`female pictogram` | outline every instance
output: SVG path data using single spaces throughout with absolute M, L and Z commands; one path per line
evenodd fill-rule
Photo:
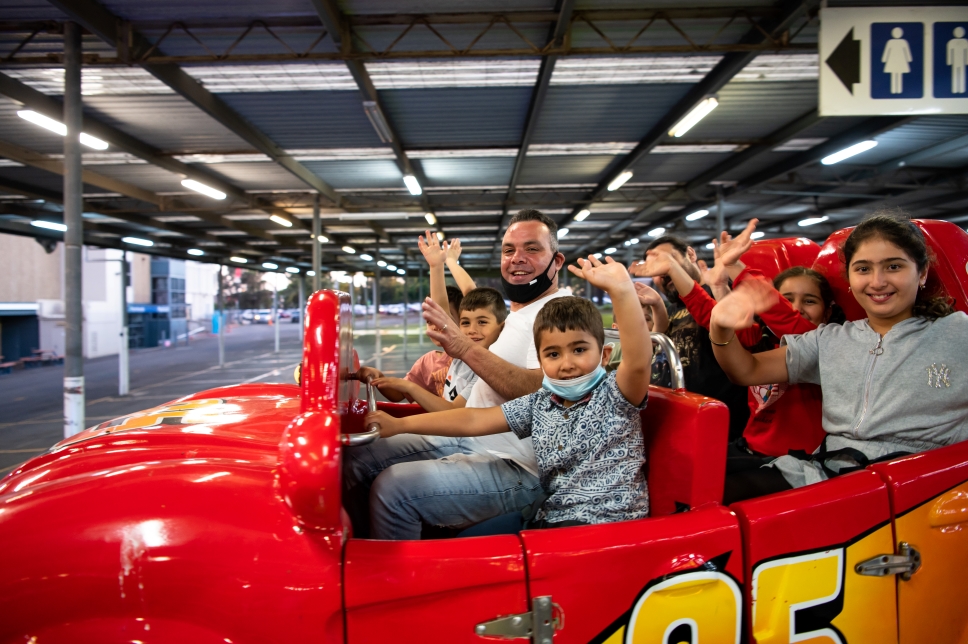
M 892 38 L 886 42 L 880 61 L 884 64 L 883 72 L 891 77 L 890 94 L 901 94 L 903 90 L 903 75 L 911 72 L 910 65 L 913 59 L 908 42 L 902 38 L 903 30 L 899 27 L 894 27 L 891 32 Z

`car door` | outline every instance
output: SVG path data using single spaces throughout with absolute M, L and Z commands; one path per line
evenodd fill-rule
M 595 642 L 649 644 L 688 642 L 733 643 L 740 641 L 742 612 L 742 553 L 739 527 L 735 517 L 723 507 L 716 505 L 702 509 L 661 517 L 600 525 L 525 531 L 521 534 L 526 552 L 532 623 L 538 628 L 532 641 L 560 644 Z
M 893 540 L 890 505 L 886 485 L 875 472 L 859 471 L 813 485 L 731 505 L 742 527 L 749 584 L 747 623 L 751 641 L 760 644 L 786 644 L 797 642 L 816 644 L 897 644 L 897 618 L 895 584 L 893 577 L 861 573 L 857 567 L 893 550 Z
M 482 643 L 475 626 L 496 617 L 522 614 L 528 611 L 524 557 L 520 539 L 515 534 L 490 537 L 416 541 L 387 541 L 350 539 L 344 549 L 344 601 L 348 644 L 425 642 Z
M 894 510 L 895 538 L 894 549 L 884 554 L 894 555 L 897 567 L 887 571 L 896 580 L 900 644 L 917 644 L 925 642 L 968 643 L 968 614 L 965 610 L 965 598 L 968 593 L 968 441 L 872 467 L 887 482 Z

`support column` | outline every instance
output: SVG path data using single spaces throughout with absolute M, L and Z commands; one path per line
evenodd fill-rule
M 379 290 L 380 268 L 378 263 L 381 258 L 380 253 L 379 236 L 376 241 L 375 263 L 374 268 L 375 268 L 373 288 L 373 300 L 374 304 L 373 325 L 375 340 L 375 365 L 376 369 L 382 371 L 382 352 L 379 322 L 379 307 L 380 301 Z
M 128 396 L 130 383 L 129 372 L 129 325 L 127 307 L 128 268 L 127 251 L 122 251 L 122 257 L 120 262 L 121 274 L 121 327 L 119 353 L 119 396 Z
M 278 294 L 278 288 L 274 281 L 273 305 L 272 318 L 274 325 L 274 352 L 279 354 L 280 348 L 279 323 Z
M 298 275 L 298 300 L 299 322 L 299 328 L 300 332 L 299 334 L 300 344 L 302 344 L 304 337 L 305 308 L 305 283 L 303 275 Z
M 314 198 L 312 232 L 313 239 L 312 248 L 312 270 L 314 271 L 312 287 L 314 293 L 320 289 L 320 281 L 321 251 L 319 238 L 321 234 L 320 207 L 320 195 L 317 193 Z
M 218 314 L 219 318 L 218 331 L 218 346 L 219 364 L 220 368 L 224 368 L 224 329 L 226 321 L 224 310 L 223 277 L 223 266 L 219 264 L 218 281 Z
M 719 233 L 726 229 L 723 207 L 723 192 L 721 184 L 716 186 L 717 202 L 717 212 L 716 216 L 717 228 L 716 238 L 719 239 Z
M 403 279 L 404 304 L 403 319 L 403 350 L 404 366 L 406 367 L 408 357 L 407 318 L 409 314 L 408 305 L 409 307 L 408 280 L 408 267 L 409 253 L 405 252 L 404 259 L 403 268 L 405 272 Z
M 418 295 L 421 306 L 421 311 L 422 311 L 422 305 L 424 301 L 423 282 L 424 271 L 422 260 L 419 265 L 418 282 Z M 423 352 L 424 334 L 422 312 L 419 315 L 420 331 L 418 335 L 418 346 L 421 353 Z
M 81 154 L 79 137 L 82 125 L 81 78 L 81 65 L 82 47 L 80 26 L 72 21 L 64 24 L 65 79 L 64 102 L 64 121 L 67 131 L 64 142 L 64 222 L 67 227 L 64 236 L 65 247 L 64 264 L 65 341 L 64 392 L 64 436 L 69 437 L 85 429 L 85 394 L 83 370 L 82 246 L 83 242 L 82 215 L 82 179 Z

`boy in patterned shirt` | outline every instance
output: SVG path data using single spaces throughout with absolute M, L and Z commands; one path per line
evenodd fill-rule
M 546 497 L 532 519 L 520 512 L 499 516 L 464 531 L 465 536 L 514 533 L 522 529 L 594 524 L 645 518 L 650 510 L 644 470 L 644 443 L 639 412 L 646 406 L 651 358 L 651 341 L 634 287 L 626 268 L 607 257 L 604 264 L 592 256 L 579 262 L 581 268 L 569 266 L 571 272 L 610 294 L 624 345 L 642 348 L 628 353 L 616 371 L 605 374 L 611 348 L 605 346 L 601 315 L 589 301 L 574 296 L 555 299 L 545 305 L 534 322 L 534 338 L 544 376 L 542 390 L 493 408 L 456 410 L 397 419 L 379 411 L 369 415 L 366 422 L 379 422 L 383 436 L 407 433 L 463 437 L 493 434 L 511 430 L 520 438 L 531 436 Z

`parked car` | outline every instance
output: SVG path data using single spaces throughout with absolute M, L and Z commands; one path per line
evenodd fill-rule
M 272 311 L 269 309 L 261 309 L 254 311 L 252 321 L 256 324 L 269 324 L 272 319 Z
M 290 321 L 293 323 L 301 323 L 301 311 L 299 308 L 295 308 L 288 311 Z
M 243 310 L 239 317 L 241 323 L 246 324 L 251 324 L 254 318 L 254 314 L 252 310 Z
M 728 413 L 723 403 L 678 389 L 651 388 L 644 418 L 651 517 L 637 521 L 523 532 L 518 535 L 399 542 L 355 539 L 340 502 L 340 465 L 343 447 L 375 441 L 379 428 L 363 427 L 366 410 L 375 406 L 397 416 L 423 412 L 417 405 L 376 403 L 351 376 L 360 365 L 352 346 L 352 315 L 347 297 L 320 290 L 309 301 L 301 385 L 247 384 L 213 389 L 94 426 L 30 460 L 0 482 L 0 642 L 340 642 L 483 642 L 516 639 L 537 642 L 679 643 L 798 642 L 895 644 L 964 643 L 968 625 L 964 602 L 968 584 L 968 442 L 882 463 L 814 485 L 723 507 L 722 498 Z M 743 260 L 775 274 L 800 254 L 826 272 L 847 315 L 851 316 L 836 248 L 844 233 L 836 233 L 822 249 L 805 239 L 759 241 Z M 939 262 L 933 274 L 965 310 L 967 234 L 951 224 L 922 222 Z

